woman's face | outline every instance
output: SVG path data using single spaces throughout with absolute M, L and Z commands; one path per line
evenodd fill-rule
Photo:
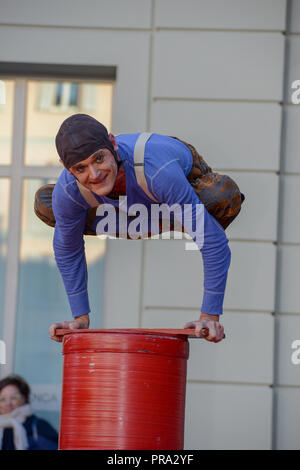
M 25 404 L 25 399 L 20 393 L 19 389 L 14 385 L 6 385 L 0 392 L 0 414 L 5 414 L 10 413 L 15 409 Z

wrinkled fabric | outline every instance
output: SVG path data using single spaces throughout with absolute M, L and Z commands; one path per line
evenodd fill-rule
M 236 183 L 229 176 L 216 173 L 211 169 L 193 146 L 188 143 L 178 139 L 186 145 L 191 151 L 193 158 L 193 163 L 192 168 L 187 177 L 195 192 L 209 213 L 226 229 L 235 218 L 239 214 L 244 197 Z
M 13 433 L 14 445 L 16 450 L 26 450 L 28 447 L 28 443 L 26 431 L 23 424 L 27 417 L 32 415 L 32 409 L 29 404 L 25 404 L 13 410 L 11 413 L 0 415 L 0 450 L 2 447 L 2 441 L 3 433 L 5 428 L 13 428 Z

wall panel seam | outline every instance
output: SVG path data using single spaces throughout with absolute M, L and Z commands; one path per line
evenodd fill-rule
M 238 386 L 242 386 L 247 387 L 249 386 L 266 388 L 271 388 L 273 387 L 272 383 L 261 382 L 233 381 L 224 381 L 204 380 L 198 379 L 200 380 L 192 379 L 187 379 L 187 383 L 189 384 L 210 385 L 222 385 L 233 386 L 231 385 Z
M 69 30 L 104 31 L 127 32 L 151 32 L 151 28 L 117 27 L 90 26 L 68 25 L 59 25 L 51 24 L 47 25 L 37 24 L 30 24 L 0 23 L 0 27 L 9 28 L 16 28 L 47 29 L 54 30 L 58 29 Z
M 286 0 L 286 9 L 284 55 L 282 88 L 282 99 L 283 105 L 281 111 L 280 153 L 279 166 L 279 189 L 277 207 L 277 239 L 276 254 L 275 277 L 275 302 L 274 300 L 275 310 L 274 335 L 273 340 L 273 389 L 272 412 L 272 449 L 276 449 L 278 433 L 277 407 L 278 403 L 276 393 L 276 386 L 278 382 L 279 373 L 278 369 L 279 359 L 279 328 L 278 313 L 280 309 L 280 273 L 281 269 L 280 246 L 283 235 L 282 227 L 283 219 L 282 175 L 284 171 L 285 144 L 286 138 L 286 119 L 284 111 L 284 106 L 289 100 L 288 82 L 289 50 L 289 44 L 288 37 L 290 29 L 291 19 L 291 0 Z
M 119 31 L 142 32 L 150 32 L 153 28 L 140 27 L 142 28 L 126 26 L 128 27 L 116 26 L 93 26 L 71 25 L 60 25 L 48 23 L 47 25 L 43 24 L 15 23 L 5 22 L 1 22 L 0 27 L 10 28 L 24 28 L 57 29 L 89 30 L 110 31 Z M 219 28 L 199 28 L 177 27 L 153 27 L 154 32 L 197 32 L 235 33 L 242 34 L 240 33 L 250 34 L 282 34 L 285 32 L 280 29 L 269 29 L 271 30 L 257 29 Z M 300 33 L 291 33 L 288 35 L 295 36 L 300 35 Z

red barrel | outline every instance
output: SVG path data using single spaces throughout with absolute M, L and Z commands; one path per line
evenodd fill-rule
M 64 334 L 63 343 L 64 360 L 62 402 L 59 445 L 59 449 L 120 449 L 178 450 L 183 449 L 187 359 L 189 354 L 189 345 L 187 336 L 139 330 L 78 330 Z

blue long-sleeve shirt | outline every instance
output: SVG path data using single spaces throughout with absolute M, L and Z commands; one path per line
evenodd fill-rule
M 137 183 L 133 162 L 134 146 L 139 134 L 124 134 L 116 137 L 119 156 L 123 162 L 126 174 L 126 197 L 127 209 L 136 204 L 141 204 L 148 210 L 149 218 L 149 229 L 156 225 L 157 220 L 151 220 L 151 210 L 154 204 L 163 204 L 184 209 L 182 218 L 182 211 L 174 210 L 174 221 L 178 220 L 192 237 L 202 254 L 204 271 L 204 290 L 201 311 L 208 314 L 215 314 L 219 315 L 223 313 L 223 304 L 228 270 L 230 263 L 230 251 L 224 229 L 206 210 L 198 198 L 186 177 L 192 168 L 192 155 L 188 147 L 178 140 L 158 134 L 153 134 L 147 142 L 145 149 L 144 170 L 149 190 L 157 201 L 156 203 L 146 195 Z M 52 206 L 56 221 L 53 243 L 55 258 L 65 286 L 73 316 L 76 317 L 90 312 L 87 288 L 87 268 L 85 255 L 83 234 L 87 211 L 90 207 L 82 196 L 78 188 L 76 179 L 64 169 L 61 174 L 54 189 L 52 199 Z M 111 204 L 115 206 L 119 206 L 119 201 L 94 195 L 100 204 Z M 96 230 L 99 223 L 104 217 L 99 215 L 95 220 L 93 228 Z M 128 218 L 127 227 L 132 219 Z

